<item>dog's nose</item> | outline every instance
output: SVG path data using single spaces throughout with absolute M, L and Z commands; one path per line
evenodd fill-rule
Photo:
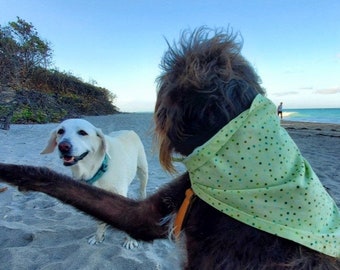
M 69 143 L 65 141 L 61 142 L 60 142 L 58 146 L 60 152 L 65 153 L 71 152 L 70 151 L 72 147 L 73 146 Z

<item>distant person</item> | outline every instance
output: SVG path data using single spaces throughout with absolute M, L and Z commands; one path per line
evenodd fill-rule
M 282 110 L 283 103 L 281 102 L 278 107 L 277 110 L 278 115 L 282 120 L 283 116 L 283 111 L 282 113 L 283 108 Z

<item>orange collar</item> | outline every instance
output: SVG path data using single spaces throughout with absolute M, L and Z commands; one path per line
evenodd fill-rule
M 174 234 L 176 238 L 177 239 L 178 239 L 181 231 L 188 212 L 193 201 L 195 195 L 192 189 L 190 188 L 186 190 L 185 194 L 185 198 L 176 216 L 174 223 Z

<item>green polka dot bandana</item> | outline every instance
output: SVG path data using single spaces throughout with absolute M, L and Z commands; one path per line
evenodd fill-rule
M 274 104 L 262 95 L 257 95 L 250 108 L 231 121 L 213 137 L 203 145 L 195 149 L 193 153 L 187 157 L 183 161 L 190 175 L 193 190 L 200 198 L 213 207 L 235 219 L 261 230 L 294 241 L 310 248 L 334 257 L 340 257 L 340 215 L 338 207 L 326 191 L 309 164 L 302 156 L 298 148 L 286 131 L 281 127 Z

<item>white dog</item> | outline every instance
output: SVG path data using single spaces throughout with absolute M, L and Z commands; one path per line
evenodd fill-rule
M 127 196 L 128 188 L 136 174 L 140 180 L 140 198 L 146 198 L 146 186 L 148 179 L 148 167 L 145 153 L 143 145 L 137 134 L 133 131 L 124 130 L 110 133 L 110 135 L 104 135 L 102 131 L 87 121 L 82 119 L 70 119 L 64 121 L 53 131 L 46 147 L 40 154 L 47 154 L 53 152 L 56 147 L 58 147 L 60 158 L 62 159 L 65 166 L 70 166 L 73 177 L 77 180 L 82 180 L 97 187 L 125 196 Z M 100 221 L 96 234 L 88 240 L 90 244 L 95 244 L 103 241 L 107 224 Z M 138 242 L 128 236 L 123 246 L 130 249 L 138 246 Z

